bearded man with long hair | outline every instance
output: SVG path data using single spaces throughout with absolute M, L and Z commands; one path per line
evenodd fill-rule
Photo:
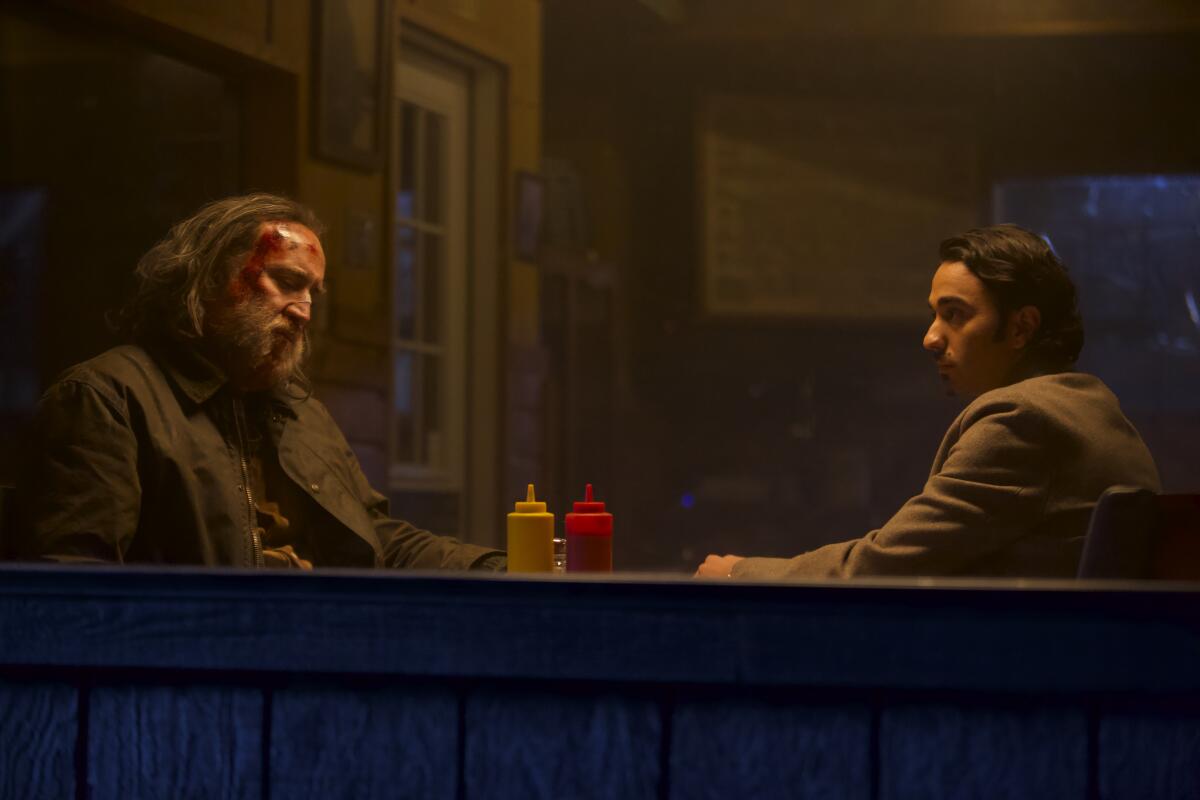
M 11 546 L 16 557 L 71 562 L 186 564 L 262 567 L 365 566 L 504 569 L 505 554 L 424 531 L 389 516 L 387 499 L 371 488 L 333 418 L 314 396 L 302 371 L 314 298 L 324 291 L 325 261 L 319 221 L 309 209 L 286 198 L 265 193 L 214 201 L 177 225 L 137 263 L 135 293 L 112 321 L 129 341 L 65 372 L 42 396 L 32 433 L 28 467 L 17 493 L 22 522 Z

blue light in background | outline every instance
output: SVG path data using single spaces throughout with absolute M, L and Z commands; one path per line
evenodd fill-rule
M 1112 388 L 1142 429 L 1161 424 L 1170 416 L 1176 426 L 1200 413 L 1200 214 L 1200 174 L 1117 174 L 1015 179 L 993 185 L 993 222 L 1013 222 L 1041 234 L 1066 264 L 1076 286 L 1087 338 L 1078 368 L 1096 374 Z M 1167 440 L 1159 444 L 1163 460 L 1190 461 L 1190 453 L 1169 454 Z
M 695 503 L 695 497 L 693 493 L 689 492 L 685 492 L 680 499 L 680 506 L 685 509 L 690 509 L 694 507 Z

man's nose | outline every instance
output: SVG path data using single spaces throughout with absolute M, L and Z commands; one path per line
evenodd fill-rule
M 307 324 L 311 319 L 311 301 L 305 301 L 294 302 L 285 307 L 285 313 L 294 321 L 301 324 Z
M 942 352 L 945 348 L 945 341 L 939 329 L 937 319 L 930 326 L 925 335 L 923 341 L 923 345 L 926 350 L 936 353 Z

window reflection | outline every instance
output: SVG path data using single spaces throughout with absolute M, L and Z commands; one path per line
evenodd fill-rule
M 442 300 L 440 296 L 442 243 L 440 236 L 425 234 L 422 238 L 421 276 L 422 310 L 422 338 L 428 343 L 438 343 L 441 339 L 441 312 Z
M 402 103 L 401 113 L 398 162 L 399 166 L 397 204 L 397 214 L 404 218 L 412 218 L 418 213 L 414 203 L 417 175 L 416 169 L 418 144 L 417 137 L 417 118 L 418 110 L 410 104 Z
M 412 228 L 407 226 L 397 226 L 397 236 L 395 266 L 393 285 L 393 300 L 396 317 L 395 336 L 401 339 L 412 339 L 415 331 L 415 280 L 415 234 Z
M 398 458 L 407 461 L 415 461 L 415 424 L 413 388 L 414 384 L 414 358 L 412 353 L 402 351 L 395 354 L 393 366 L 393 406 L 394 446 Z
M 395 443 L 393 461 L 401 465 L 437 468 L 442 464 L 443 437 L 440 427 L 444 414 L 443 373 L 446 368 L 444 350 L 445 298 L 445 183 L 448 123 L 443 115 L 418 105 L 402 101 L 399 106 L 395 211 L 396 227 L 392 304 L 395 323 L 393 328 Z
M 993 203 L 995 220 L 1017 223 L 1043 234 L 1066 264 L 1076 283 L 1087 337 L 1078 368 L 1099 376 L 1120 397 L 1122 408 L 1151 447 L 1168 491 L 1191 491 L 1200 481 L 1200 473 L 1189 445 L 1200 422 L 1194 404 L 1200 393 L 1200 315 L 1196 308 L 1200 284 L 1195 267 L 1195 254 L 1200 248 L 1200 175 L 1103 175 L 1005 181 L 994 188 Z
M 425 220 L 432 223 L 441 223 L 443 218 L 442 208 L 443 154 L 444 121 L 442 115 L 426 112 L 424 116 L 424 150 L 421 161 L 423 166 L 422 187 L 422 214 Z

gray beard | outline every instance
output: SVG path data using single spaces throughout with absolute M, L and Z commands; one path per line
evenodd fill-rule
M 215 343 L 222 354 L 223 360 L 236 380 L 253 384 L 248 388 L 260 389 L 271 388 L 282 384 L 298 371 L 308 351 L 308 338 L 307 331 L 293 324 L 277 312 L 251 300 L 233 309 L 219 321 L 215 321 L 211 330 Z

